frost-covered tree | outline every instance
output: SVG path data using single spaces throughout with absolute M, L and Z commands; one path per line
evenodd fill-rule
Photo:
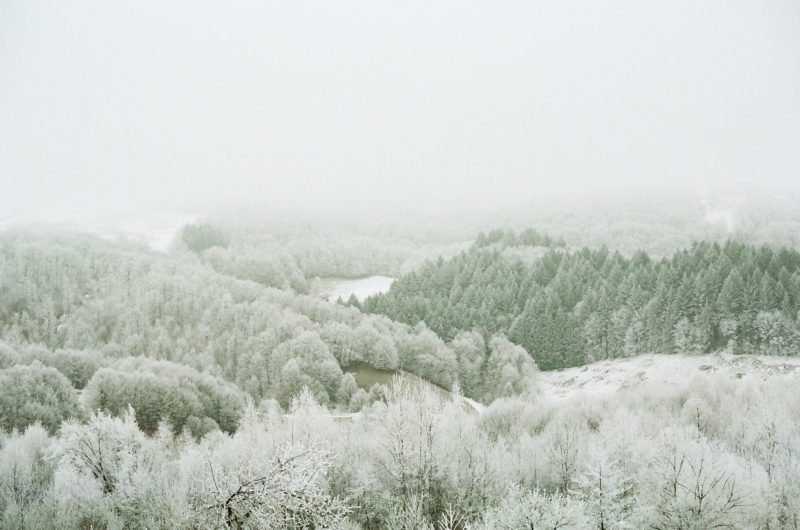
M 116 362 L 113 366 L 98 370 L 89 382 L 82 395 L 83 402 L 92 410 L 122 416 L 130 406 L 134 408 L 138 425 L 149 433 L 155 431 L 161 421 L 168 421 L 178 433 L 186 426 L 197 436 L 218 428 L 231 432 L 236 429 L 244 403 L 243 393 L 235 386 L 209 374 L 203 374 L 189 367 L 166 361 L 157 361 L 145 358 L 127 358 Z
M 62 421 L 72 418 L 80 418 L 84 416 L 77 394 L 67 378 L 54 368 L 45 367 L 37 361 L 30 365 L 20 365 L 0 371 L 0 428 L 9 431 L 15 429 L 22 430 L 31 425 L 39 423 L 50 432 L 56 432 Z
M 329 403 L 336 394 L 342 375 L 342 371 L 329 349 L 316 332 L 306 331 L 278 346 L 273 354 L 273 361 L 281 366 L 281 382 L 276 392 L 276 397 L 283 406 L 288 406 L 293 396 L 305 386 L 309 387 L 320 402 Z
M 349 508 L 342 500 L 330 495 L 327 489 L 327 475 L 334 462 L 334 456 L 329 450 L 305 438 L 291 442 L 275 438 L 275 433 L 269 431 L 280 427 L 269 422 L 276 421 L 274 417 L 262 418 L 252 408 L 245 413 L 242 426 L 233 438 L 223 438 L 215 442 L 210 440 L 189 448 L 184 454 L 185 467 L 190 479 L 188 494 L 191 506 L 185 515 L 189 527 L 214 528 L 297 530 L 313 528 L 330 529 L 341 528 Z M 304 392 L 298 399 L 294 414 L 314 414 L 319 407 L 310 392 Z
M 277 530 L 297 530 L 309 528 L 334 529 L 342 522 L 347 512 L 345 504 L 327 495 L 319 482 L 333 463 L 330 453 L 317 447 L 300 444 L 284 448 L 269 461 L 244 465 L 230 472 L 210 460 L 207 477 L 194 491 L 197 512 L 192 522 L 202 527 L 214 527 L 244 529 L 271 528 Z
M 462 332 L 455 336 L 451 344 L 458 361 L 458 371 L 461 388 L 465 395 L 472 397 L 479 397 L 477 393 L 480 391 L 481 375 L 486 359 L 486 348 L 484 339 L 478 332 Z
M 533 393 L 535 389 L 536 374 L 538 369 L 534 361 L 523 348 L 514 344 L 502 337 L 494 337 L 489 343 L 490 354 L 485 367 L 482 393 L 483 401 L 489 403 L 499 397 L 507 397 Z
M 16 517 L 11 517 L 20 528 L 26 528 L 26 508 L 43 500 L 52 487 L 54 468 L 52 460 L 48 458 L 49 449 L 52 442 L 45 429 L 38 425 L 31 425 L 21 434 L 16 432 L 3 443 L 0 449 L 0 514 L 14 512 Z M 13 523 L 8 525 L 14 527 Z
M 619 464 L 601 452 L 600 448 L 596 448 L 589 457 L 585 467 L 575 481 L 575 486 L 579 497 L 584 501 L 586 508 L 586 514 L 591 521 L 591 528 L 598 530 L 618 530 L 634 528 L 633 513 L 636 501 L 634 496 L 635 488 L 633 477 L 629 476 Z
M 130 469 L 146 441 L 145 436 L 136 424 L 133 410 L 129 409 L 122 417 L 113 417 L 100 412 L 91 416 L 87 424 L 72 421 L 64 424 L 53 452 L 60 465 L 71 467 L 84 476 L 86 480 L 94 481 L 105 494 L 111 493 L 115 490 L 125 471 Z
M 652 512 L 649 517 L 649 526 L 657 530 L 672 530 L 676 528 L 695 530 L 718 528 L 732 529 L 745 527 L 742 520 L 748 503 L 749 490 L 746 469 L 737 458 L 729 453 L 721 446 L 689 431 L 671 430 L 663 433 L 658 456 L 651 470 L 650 487 L 644 489 Z
M 524 491 L 519 488 L 511 488 L 500 505 L 487 511 L 481 523 L 475 526 L 476 530 L 518 530 L 537 529 L 570 530 L 583 530 L 590 527 L 585 507 L 581 501 L 560 495 L 548 496 L 538 491 Z

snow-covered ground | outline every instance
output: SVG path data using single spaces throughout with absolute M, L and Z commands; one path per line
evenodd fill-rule
M 744 355 L 735 355 L 728 353 L 718 353 L 713 355 L 693 356 L 680 354 L 670 355 L 652 354 L 623 359 L 618 359 L 603 361 L 584 366 L 540 373 L 540 382 L 544 397 L 552 399 L 563 399 L 568 398 L 580 392 L 599 394 L 613 392 L 645 382 L 658 382 L 678 385 L 690 381 L 694 376 L 702 374 L 723 374 L 729 377 L 738 379 L 749 378 L 762 381 L 772 378 L 800 379 L 800 358 Z
M 326 299 L 333 302 L 340 298 L 345 301 L 349 299 L 354 294 L 359 301 L 363 301 L 368 297 L 376 294 L 388 292 L 395 278 L 383 276 L 369 276 L 371 277 L 353 280 L 344 280 L 337 283 L 325 290 L 321 295 Z
M 64 230 L 93 233 L 107 239 L 124 238 L 145 243 L 155 250 L 166 251 L 176 234 L 184 225 L 196 221 L 197 215 L 170 212 L 146 212 L 142 213 L 102 217 L 73 218 L 61 220 L 49 219 L 40 219 L 35 217 L 11 216 L 0 222 L 0 229 L 15 226 L 33 225 L 44 226 L 50 226 Z

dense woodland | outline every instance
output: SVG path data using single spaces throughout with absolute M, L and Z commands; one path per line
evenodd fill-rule
M 328 238 L 306 224 L 265 233 L 263 225 L 203 222 L 187 227 L 168 254 L 128 241 L 109 242 L 92 236 L 11 229 L 0 234 L 0 522 L 3 528 L 299 528 L 483 530 L 546 528 L 800 529 L 800 396 L 789 382 L 699 377 L 678 388 L 647 384 L 606 397 L 582 395 L 562 403 L 546 398 L 538 384 L 538 371 L 647 352 L 701 354 L 726 348 L 740 354 L 796 355 L 799 347 L 800 256 L 796 250 L 736 242 L 699 242 L 661 258 L 619 247 L 576 248 L 568 235 L 504 229 L 482 233 L 467 247 L 457 230 L 387 241 L 397 233 L 360 232 Z M 307 294 L 314 277 L 402 273 L 388 294 L 359 303 L 335 304 Z M 393 385 L 360 388 L 347 367 L 363 366 L 406 374 Z M 482 414 L 464 404 L 462 394 L 488 406 Z
M 697 243 L 669 258 L 654 260 L 641 251 L 628 258 L 605 247 L 572 251 L 557 247 L 554 241 L 530 232 L 518 235 L 496 231 L 480 235 L 471 249 L 450 260 L 433 261 L 396 281 L 389 293 L 369 298 L 362 307 L 368 312 L 384 314 L 397 321 L 413 324 L 423 322 L 445 340 L 451 340 L 463 330 L 475 330 L 485 335 L 502 334 L 525 349 L 542 369 L 564 368 L 619 356 L 630 356 L 646 352 L 670 353 L 683 352 L 707 353 L 728 347 L 737 353 L 796 354 L 800 351 L 800 326 L 798 322 L 798 299 L 800 295 L 800 253 L 794 250 L 759 247 L 730 242 L 723 244 Z M 526 261 L 523 247 L 549 247 L 538 259 Z
M 285 408 L 302 386 L 308 386 L 321 403 L 333 403 L 355 411 L 373 397 L 354 387 L 352 379 L 340 369 L 358 361 L 383 370 L 405 369 L 447 389 L 463 375 L 471 392 L 482 394 L 487 402 L 503 394 L 498 381 L 490 379 L 507 364 L 523 368 L 513 386 L 522 389 L 535 366 L 529 356 L 502 337 L 487 337 L 468 330 L 447 343 L 422 324 L 411 326 L 311 297 L 221 275 L 198 260 L 192 252 L 166 256 L 89 237 L 72 235 L 40 236 L 12 233 L 3 239 L 0 256 L 3 278 L 0 308 L 2 338 L 11 345 L 21 345 L 20 358 L 53 366 L 48 357 L 64 357 L 75 351 L 88 355 L 108 374 L 129 358 L 142 356 L 181 365 L 234 383 L 257 402 L 265 398 L 276 399 Z M 153 372 L 154 366 L 129 364 L 141 372 Z M 52 354 L 37 353 L 38 349 L 53 350 Z

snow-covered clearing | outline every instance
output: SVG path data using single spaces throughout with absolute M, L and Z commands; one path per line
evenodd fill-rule
M 351 280 L 344 280 L 337 283 L 325 290 L 322 294 L 323 297 L 330 301 L 334 302 L 340 298 L 344 301 L 348 300 L 354 294 L 359 301 L 363 301 L 368 297 L 376 294 L 388 292 L 395 278 L 383 276 L 371 276 L 366 278 Z
M 791 357 L 736 355 L 727 352 L 701 356 L 650 354 L 630 358 L 601 361 L 590 365 L 540 373 L 539 380 L 544 397 L 557 400 L 568 398 L 580 392 L 599 394 L 613 392 L 647 382 L 657 382 L 677 385 L 682 384 L 701 374 L 722 374 L 731 378 L 761 380 L 777 378 L 800 379 L 800 358 Z

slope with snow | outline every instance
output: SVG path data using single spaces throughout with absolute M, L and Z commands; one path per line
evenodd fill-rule
M 762 381 L 773 378 L 800 379 L 800 358 L 792 357 L 737 355 L 725 352 L 703 356 L 650 354 L 630 358 L 607 360 L 584 366 L 540 373 L 540 387 L 544 397 L 557 400 L 568 398 L 582 392 L 593 394 L 604 394 L 635 386 L 647 382 L 655 382 L 679 385 L 691 380 L 694 376 L 702 374 L 722 374 L 735 379 L 749 378 Z

